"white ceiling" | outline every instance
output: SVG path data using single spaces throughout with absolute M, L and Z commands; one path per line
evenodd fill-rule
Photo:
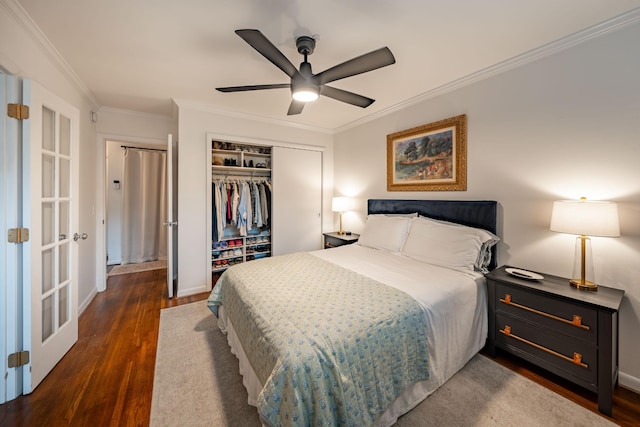
M 205 105 L 213 108 L 328 129 L 335 129 L 374 114 L 395 108 L 452 82 L 600 24 L 640 7 L 640 0 L 329 0 L 321 1 L 283 0 L 17 0 L 102 106 L 166 115 L 172 115 L 172 98 Z M 297 66 L 302 60 L 295 47 L 295 38 L 300 35 L 317 36 L 316 50 L 309 58 L 315 73 L 352 58 L 387 45 L 396 57 L 396 64 L 374 71 L 334 82 L 333 86 L 377 99 L 366 110 L 323 97 L 306 106 L 301 116 L 286 116 L 291 94 L 288 89 L 234 93 L 218 93 L 214 87 L 289 82 L 289 78 L 236 35 L 234 29 L 257 28 Z

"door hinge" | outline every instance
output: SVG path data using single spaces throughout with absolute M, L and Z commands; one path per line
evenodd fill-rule
M 29 351 L 22 351 L 18 352 L 8 355 L 8 367 L 10 368 L 19 367 L 28 364 L 30 360 L 30 355 Z
M 9 243 L 23 243 L 29 241 L 29 228 L 13 228 L 9 229 L 7 234 Z
M 7 112 L 9 117 L 14 118 L 19 120 L 28 119 L 29 117 L 29 106 L 21 104 L 8 103 L 7 108 Z

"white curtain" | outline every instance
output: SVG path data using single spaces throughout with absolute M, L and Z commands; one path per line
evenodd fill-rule
M 125 148 L 124 169 L 122 188 L 123 193 L 122 256 L 122 264 L 136 263 L 166 259 L 167 235 L 167 227 L 163 226 L 163 222 L 166 217 L 166 151 Z

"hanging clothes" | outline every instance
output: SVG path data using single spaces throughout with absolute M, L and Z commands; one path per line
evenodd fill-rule
M 259 228 L 263 227 L 262 214 L 261 203 L 259 190 L 258 186 L 255 182 L 251 182 L 251 187 L 253 206 L 253 211 L 254 215 L 253 216 L 255 226 Z
M 222 207 L 220 216 L 221 224 L 221 228 L 223 231 L 226 226 L 227 222 L 226 209 L 227 201 L 227 197 L 226 184 L 222 183 L 219 185 L 220 197 L 220 206 Z
M 216 206 L 216 210 L 215 223 L 217 231 L 218 237 L 222 236 L 224 230 L 223 219 L 223 207 L 220 189 L 220 185 L 214 185 L 214 202 Z
M 232 216 L 231 223 L 237 226 L 238 220 L 238 208 L 240 200 L 240 193 L 238 185 L 239 184 L 235 182 L 231 184 L 232 188 L 231 214 Z
M 268 225 L 269 215 L 267 203 L 266 189 L 265 191 L 266 184 L 262 182 L 261 182 L 259 186 L 260 201 L 262 221 L 264 225 Z
M 257 180 L 235 176 L 232 180 L 227 179 L 213 180 L 212 187 L 212 195 L 213 229 L 212 238 L 216 241 L 223 239 L 225 228 L 230 225 L 237 227 L 238 231 L 232 235 L 247 236 L 252 230 L 267 227 L 270 214 L 270 183 L 267 179 Z
M 271 206 L 272 200 L 272 191 L 271 182 L 269 181 L 264 181 L 263 183 L 266 196 L 267 206 L 267 218 L 270 219 L 271 217 L 272 210 Z

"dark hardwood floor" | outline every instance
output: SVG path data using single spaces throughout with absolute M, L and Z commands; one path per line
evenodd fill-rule
M 79 318 L 79 340 L 31 395 L 21 397 L 0 406 L 0 426 L 147 426 L 149 422 L 160 310 L 167 307 L 205 299 L 207 294 L 174 299 L 167 299 L 166 282 L 166 269 L 108 277 L 108 290 L 97 295 Z
M 166 295 L 165 282 L 166 269 L 110 277 L 107 291 L 97 295 L 80 317 L 79 326 L 79 340 L 32 394 L 23 396 L 0 406 L 0 426 L 147 426 L 149 422 L 160 309 L 206 299 L 207 293 L 169 300 Z M 507 355 L 498 355 L 496 361 L 596 413 L 597 407 L 595 394 L 585 391 Z M 609 419 L 623 426 L 640 426 L 640 396 L 619 386 L 614 393 L 614 417 Z

